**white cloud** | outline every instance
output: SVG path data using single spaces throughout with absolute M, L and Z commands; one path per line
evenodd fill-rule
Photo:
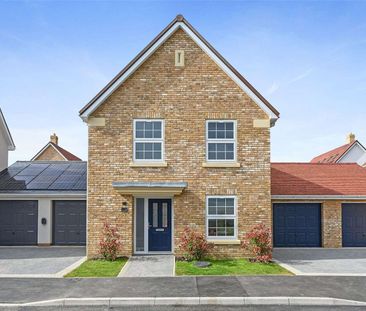
M 313 67 L 311 68 L 310 68 L 304 72 L 298 75 L 292 79 L 287 82 L 286 85 L 289 85 L 296 82 L 301 80 L 307 77 L 314 71 L 314 67 Z
M 273 82 L 271 86 L 270 87 L 267 92 L 268 94 L 272 94 L 277 91 L 280 87 L 280 86 L 277 82 Z

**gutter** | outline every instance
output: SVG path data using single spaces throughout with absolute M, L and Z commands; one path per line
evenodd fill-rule
M 293 199 L 298 200 L 310 200 L 314 199 L 331 200 L 366 200 L 366 195 L 272 195 L 271 198 L 273 200 Z
M 17 192 L 4 192 L 0 193 L 0 199 L 9 198 L 69 198 L 86 199 L 86 192 L 69 192 L 51 191 L 53 192 L 47 191 L 49 192 L 43 191 L 35 191 L 29 192 L 23 191 L 19 191 Z

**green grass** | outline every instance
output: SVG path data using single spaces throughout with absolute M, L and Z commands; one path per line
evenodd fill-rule
M 271 274 L 292 275 L 290 272 L 275 263 L 270 263 L 266 264 L 262 263 L 254 263 L 250 262 L 246 259 L 238 259 L 234 260 L 207 260 L 211 262 L 211 266 L 204 268 L 195 267 L 194 262 L 180 261 L 176 261 L 176 275 L 267 275 Z
M 119 273 L 127 261 L 127 258 L 119 258 L 115 261 L 99 260 L 88 260 L 81 265 L 77 268 L 66 275 L 65 277 L 116 277 Z

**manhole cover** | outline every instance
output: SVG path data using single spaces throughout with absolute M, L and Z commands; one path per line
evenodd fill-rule
M 205 268 L 210 266 L 211 264 L 210 262 L 204 261 L 199 261 L 195 263 L 195 267 L 196 266 L 200 268 Z

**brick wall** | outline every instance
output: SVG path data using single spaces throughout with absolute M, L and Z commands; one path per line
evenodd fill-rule
M 335 248 L 342 247 L 342 201 L 325 201 L 322 205 L 322 241 L 323 247 L 330 248 Z
M 119 88 L 93 113 L 93 117 L 103 117 L 106 121 L 105 127 L 89 127 L 88 196 L 88 256 L 96 256 L 103 222 L 107 221 L 116 225 L 123 236 L 123 248 L 121 255 L 131 255 L 133 251 L 133 196 L 122 197 L 112 187 L 112 181 L 188 181 L 188 187 L 182 194 L 174 198 L 174 234 L 176 246 L 180 234 L 186 225 L 195 224 L 200 231 L 205 232 L 205 195 L 237 195 L 238 209 L 238 232 L 240 237 L 256 223 L 262 222 L 271 227 L 270 172 L 270 132 L 268 128 L 253 128 L 253 120 L 268 118 L 265 114 L 181 29 L 172 36 Z M 165 156 L 168 166 L 155 168 L 130 167 L 133 157 L 133 121 L 137 118 L 161 118 L 165 120 Z M 208 168 L 201 166 L 205 159 L 205 123 L 206 119 L 237 119 L 237 157 L 241 168 Z M 231 257 L 242 256 L 242 251 L 238 245 L 216 245 L 214 254 Z M 176 49 L 185 51 L 185 67 L 174 67 Z M 120 211 L 123 201 L 127 201 L 130 208 L 127 214 Z
M 50 146 L 46 148 L 35 160 L 44 161 L 65 161 L 65 158 L 61 156 L 59 152 L 58 152 L 52 147 Z

